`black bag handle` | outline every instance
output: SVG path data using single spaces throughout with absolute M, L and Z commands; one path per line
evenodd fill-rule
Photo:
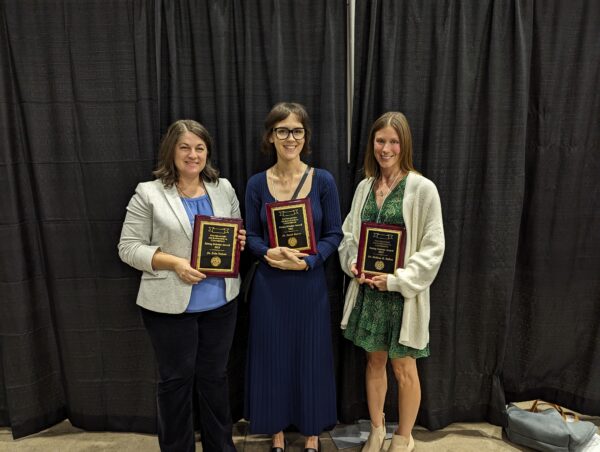
M 311 169 L 311 168 L 308 164 L 307 167 L 300 181 L 299 182 L 297 187 L 292 196 L 292 200 L 296 199 L 300 191 L 304 184 Z

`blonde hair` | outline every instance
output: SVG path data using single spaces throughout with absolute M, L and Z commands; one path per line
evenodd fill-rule
M 393 128 L 398 135 L 400 143 L 400 169 L 406 172 L 415 171 L 413 164 L 413 157 L 412 136 L 408 122 L 404 114 L 400 112 L 395 112 L 387 112 L 380 116 L 373 124 L 370 130 L 364 160 L 364 172 L 366 177 L 379 177 L 381 173 L 379 165 L 375 158 L 374 149 L 374 142 L 375 134 L 380 130 L 389 126 Z

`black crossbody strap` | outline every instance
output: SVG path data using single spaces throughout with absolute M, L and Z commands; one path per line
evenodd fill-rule
M 308 164 L 307 167 L 295 191 L 292 196 L 291 200 L 292 200 L 296 199 L 300 191 L 304 184 L 309 173 L 311 169 L 311 168 Z

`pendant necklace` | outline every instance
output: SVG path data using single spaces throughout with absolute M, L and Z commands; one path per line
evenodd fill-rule
M 392 185 L 387 186 L 387 183 L 386 185 L 388 188 L 388 190 L 386 194 L 385 193 L 384 201 L 389 194 L 393 188 L 396 181 L 402 172 L 402 169 L 395 177 L 391 184 Z M 381 186 L 377 192 L 378 196 L 384 196 L 383 189 L 382 190 Z M 383 184 L 383 178 L 382 176 L 381 181 Z
M 382 209 L 386 199 L 393 189 L 398 178 L 402 173 L 402 169 L 395 177 L 390 186 L 386 185 L 388 188 L 387 194 L 386 192 L 384 197 L 383 189 L 381 187 L 377 190 L 376 194 L 381 197 L 383 196 L 380 207 L 379 206 L 376 223 L 380 223 L 380 217 Z M 383 175 L 381 178 L 381 182 L 383 185 Z
M 285 188 L 284 179 L 280 176 L 276 176 L 273 166 L 266 171 L 267 179 L 267 185 L 272 197 L 278 202 L 278 198 L 274 195 L 276 194 L 275 177 L 279 177 L 282 188 Z M 290 184 L 293 183 L 294 174 L 290 180 Z M 309 165 L 305 164 L 305 171 L 307 166 Z
M 189 199 L 194 197 L 188 195 L 179 187 L 178 183 L 175 183 L 176 188 L 178 193 L 179 193 L 180 197 Z

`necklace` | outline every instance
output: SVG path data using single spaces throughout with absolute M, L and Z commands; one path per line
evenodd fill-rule
M 182 203 L 191 225 L 193 230 L 195 221 L 195 217 L 198 213 L 198 207 L 196 198 L 205 194 L 207 194 L 206 190 L 203 185 L 202 180 L 200 183 L 200 187 L 204 189 L 204 193 L 196 197 L 188 195 L 181 190 L 177 184 L 175 184 L 177 190 L 180 196 L 180 199 Z M 212 210 L 212 204 L 210 198 L 211 197 L 207 197 L 207 198 Z M 193 212 L 191 207 L 195 210 Z
M 185 198 L 193 198 L 196 196 L 191 196 L 186 193 L 180 188 L 178 183 L 175 184 L 175 185 L 180 197 Z M 200 182 L 200 188 L 202 188 L 202 182 Z
M 379 197 L 383 197 L 384 201 L 389 194 L 392 190 L 398 178 L 402 173 L 402 169 L 395 177 L 391 184 L 389 185 L 385 184 L 386 186 L 388 189 L 386 193 L 384 193 L 382 188 L 381 185 L 383 185 L 384 184 L 383 180 L 383 176 L 381 176 L 381 181 L 379 189 L 375 192 Z
M 382 197 L 381 202 L 381 203 L 378 209 L 376 222 L 379 223 L 380 221 L 381 212 L 384 204 L 388 196 L 391 192 L 395 185 L 398 178 L 402 173 L 402 169 L 396 176 L 392 182 L 392 184 L 388 186 L 386 183 L 386 185 L 388 188 L 387 193 L 384 194 L 382 189 L 377 190 L 376 194 L 380 197 Z M 383 177 L 381 177 L 381 182 L 383 185 Z
M 271 177 L 272 179 L 277 178 L 283 186 L 292 184 L 297 174 L 302 175 L 308 165 L 304 163 L 304 166 L 300 172 L 296 173 L 296 170 L 289 179 L 285 179 L 282 174 L 281 176 L 275 172 L 275 167 L 271 167 L 270 169 Z
M 280 198 L 274 194 L 279 194 L 283 196 L 289 191 L 291 191 L 291 188 L 294 181 L 295 174 L 293 174 L 289 180 L 285 180 L 282 176 L 276 174 L 273 166 L 266 171 L 267 177 L 267 184 L 268 188 L 271 192 L 272 195 L 276 200 Z M 277 193 L 275 181 L 275 178 L 277 178 L 282 188 L 281 193 Z M 304 172 L 308 167 L 307 163 L 304 165 Z

